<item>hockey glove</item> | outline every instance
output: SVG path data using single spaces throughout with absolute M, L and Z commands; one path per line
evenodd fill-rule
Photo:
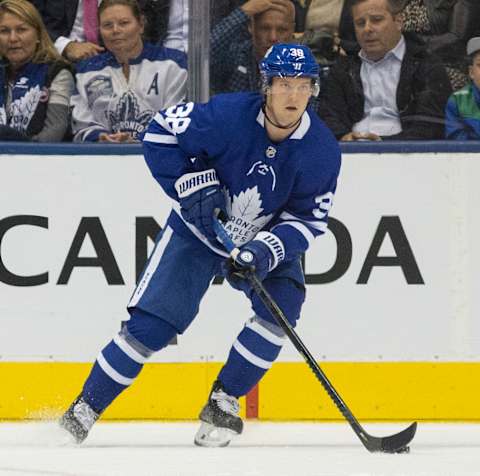
M 262 232 L 257 235 L 257 239 L 251 241 L 240 248 L 240 252 L 234 261 L 230 259 L 223 263 L 224 273 L 227 280 L 232 287 L 243 291 L 248 294 L 251 288 L 246 278 L 246 273 L 250 271 L 255 273 L 259 280 L 263 281 L 269 272 L 273 270 L 284 258 L 284 250 L 283 245 L 279 239 L 271 233 Z
M 225 196 L 221 189 L 214 168 L 206 171 L 185 174 L 176 181 L 175 187 L 179 197 L 179 201 L 183 218 L 189 223 L 193 225 L 205 236 L 213 241 L 216 237 L 213 227 L 213 221 L 214 213 L 221 213 L 224 217 L 228 217 L 226 210 Z

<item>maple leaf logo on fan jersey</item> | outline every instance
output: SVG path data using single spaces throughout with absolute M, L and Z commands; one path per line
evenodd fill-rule
M 265 215 L 261 215 L 263 211 L 261 196 L 258 190 L 257 186 L 238 193 L 231 199 L 228 191 L 224 189 L 226 199 L 227 211 L 230 218 L 229 222 L 224 226 L 235 245 L 241 245 L 246 243 L 252 239 L 272 218 L 274 214 Z
M 38 85 L 33 87 L 20 98 L 14 101 L 10 105 L 10 126 L 15 129 L 25 131 L 27 128 L 36 110 L 42 96 L 42 92 Z
M 114 132 L 124 131 L 131 132 L 133 138 L 135 139 L 139 134 L 145 130 L 154 114 L 154 111 L 149 109 L 143 111 L 135 94 L 129 90 L 120 97 L 114 109 L 107 112 L 108 119 Z

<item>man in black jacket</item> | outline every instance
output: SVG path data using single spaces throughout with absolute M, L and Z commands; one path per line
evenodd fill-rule
M 442 138 L 444 129 L 443 123 L 445 105 L 452 90 L 445 68 L 438 60 L 427 54 L 425 46 L 410 35 L 402 35 L 401 0 L 351 0 L 351 5 L 356 37 L 361 49 L 358 55 L 342 57 L 332 69 L 322 89 L 319 106 L 319 114 L 340 141 L 393 139 L 404 140 L 425 140 Z

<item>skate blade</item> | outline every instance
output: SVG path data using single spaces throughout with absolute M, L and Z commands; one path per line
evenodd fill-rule
M 57 439 L 56 441 L 58 446 L 77 446 L 80 444 L 79 443 L 76 439 L 73 434 L 68 431 L 67 429 L 60 425 L 57 425 L 56 431 L 56 435 Z
M 234 437 L 238 434 L 229 429 L 216 427 L 215 426 L 205 422 L 202 422 L 200 427 L 196 434 L 194 439 L 194 443 L 198 446 L 207 447 L 223 447 L 227 446 Z

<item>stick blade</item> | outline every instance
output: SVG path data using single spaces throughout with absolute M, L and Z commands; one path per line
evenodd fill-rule
M 365 447 L 371 452 L 396 453 L 405 453 L 409 452 L 408 444 L 411 442 L 415 435 L 417 427 L 416 421 L 407 428 L 396 434 L 385 437 L 377 437 L 369 436 L 363 440 Z

